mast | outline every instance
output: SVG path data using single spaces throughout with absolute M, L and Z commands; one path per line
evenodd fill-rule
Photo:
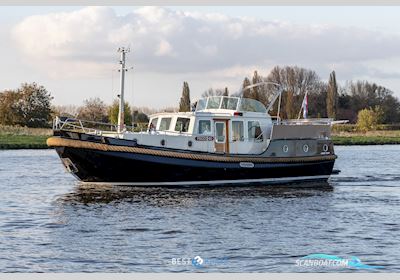
M 118 124 L 118 133 L 120 133 L 124 131 L 125 124 L 124 123 L 124 91 L 125 73 L 128 69 L 125 66 L 126 53 L 130 51 L 130 49 L 128 48 L 121 47 L 117 49 L 119 50 L 117 51 L 121 53 L 120 58 L 120 70 L 119 68 L 120 76 L 120 86 L 119 103 Z

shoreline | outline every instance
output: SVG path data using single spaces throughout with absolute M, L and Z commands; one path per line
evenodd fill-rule
M 29 149 L 51 149 L 47 146 L 46 141 L 51 135 L 13 135 L 7 134 L 1 135 L 0 133 L 0 150 L 6 150 Z M 359 136 L 361 135 L 343 136 L 333 135 L 332 138 L 335 146 L 344 146 L 367 145 L 400 145 L 400 136 L 393 137 L 385 136 Z
M 354 146 L 358 145 L 362 146 L 369 145 L 399 145 L 400 143 L 400 137 L 370 136 L 334 136 L 336 135 L 332 136 L 333 142 L 335 146 Z
M 20 135 L 0 134 L 0 150 L 5 150 L 28 149 L 47 149 L 49 148 L 46 143 L 47 138 L 51 136 L 47 135 Z

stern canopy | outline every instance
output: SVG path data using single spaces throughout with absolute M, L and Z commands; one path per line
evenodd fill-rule
M 252 99 L 235 97 L 217 96 L 207 97 L 208 98 L 201 99 L 197 102 L 196 111 L 222 110 L 229 110 L 243 112 L 248 112 L 267 113 L 266 107 L 260 102 L 256 100 Z

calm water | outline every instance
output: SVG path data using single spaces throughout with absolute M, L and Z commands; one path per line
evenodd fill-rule
M 110 272 L 222 271 L 231 272 L 242 272 L 360 271 L 353 268 L 311 268 L 294 266 L 299 257 L 315 253 L 333 254 L 342 257 L 357 256 L 364 264 L 384 266 L 379 271 L 392 272 L 400 270 L 400 240 L 399 236 L 400 200 L 400 146 L 367 146 L 363 147 L 337 147 L 336 151 L 339 156 L 335 168 L 343 170 L 340 174 L 333 177 L 329 185 L 318 188 L 263 187 L 196 189 L 122 188 L 79 186 L 73 177 L 65 172 L 55 152 L 51 150 L 38 150 L 0 151 L 0 272 Z M 199 268 L 189 264 L 173 264 L 172 258 L 192 258 L 196 256 L 210 260 L 207 266 Z

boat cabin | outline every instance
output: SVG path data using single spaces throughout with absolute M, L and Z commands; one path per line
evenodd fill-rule
M 158 113 L 150 116 L 150 118 L 147 131 L 134 136 L 139 144 L 153 145 L 162 147 L 214 153 L 231 154 L 258 154 L 263 152 L 267 148 L 272 126 L 272 120 L 265 107 L 261 102 L 251 99 L 234 97 L 216 96 L 198 100 L 195 110 L 191 112 L 165 113 Z

